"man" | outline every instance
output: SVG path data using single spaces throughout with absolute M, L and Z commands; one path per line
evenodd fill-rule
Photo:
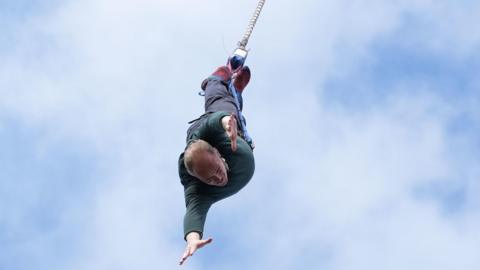
M 193 123 L 187 131 L 187 146 L 184 152 L 179 157 L 179 175 L 184 188 L 186 211 L 184 219 L 184 238 L 188 243 L 179 263 L 181 266 L 188 257 L 193 255 L 195 251 L 212 242 L 212 238 L 202 239 L 204 226 L 207 213 L 212 204 L 234 194 L 244 187 L 253 176 L 254 170 L 253 144 L 246 133 L 241 112 L 243 106 L 242 93 L 249 81 L 251 76 L 249 68 L 245 66 L 233 75 L 230 64 L 217 69 L 210 77 L 203 81 L 202 85 L 205 95 L 205 114 L 189 123 Z

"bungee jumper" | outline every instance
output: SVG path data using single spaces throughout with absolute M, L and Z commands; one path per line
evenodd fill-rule
M 265 1 L 260 0 L 242 40 L 238 44 L 237 48 L 224 66 L 220 66 L 207 78 L 201 84 L 202 94 L 204 101 L 205 113 L 196 119 L 189 122 L 190 126 L 187 131 L 186 148 L 180 155 L 178 162 L 179 175 L 183 186 L 186 206 L 186 212 L 184 218 L 184 239 L 187 245 L 179 263 L 181 265 L 199 249 L 212 242 L 213 238 L 203 239 L 204 226 L 208 210 L 213 204 L 238 192 L 248 183 L 254 174 L 255 166 L 253 151 L 255 146 L 247 130 L 245 118 L 242 113 L 243 107 L 243 101 L 242 94 L 251 79 L 251 72 L 249 67 L 244 65 L 248 53 L 246 46 Z

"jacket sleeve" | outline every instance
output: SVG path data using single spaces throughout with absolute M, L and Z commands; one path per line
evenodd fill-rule
M 202 239 L 207 213 L 214 201 L 206 195 L 200 194 L 195 191 L 195 186 L 191 186 L 185 190 L 186 212 L 184 218 L 184 240 L 190 232 L 198 232 L 200 235 Z

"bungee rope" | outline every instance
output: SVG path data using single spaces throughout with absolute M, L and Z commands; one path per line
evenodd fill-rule
M 245 49 L 246 46 L 249 40 L 251 33 L 252 33 L 255 26 L 258 18 L 263 8 L 265 1 L 266 0 L 259 0 L 257 7 L 254 12 L 248 26 L 242 39 L 238 44 L 239 48 Z
M 252 33 L 261 12 L 265 3 L 265 0 L 259 0 L 257 7 L 254 12 L 250 20 L 242 40 L 238 42 L 238 46 L 231 57 L 228 60 L 229 63 L 234 73 L 239 71 L 243 66 L 245 62 L 248 52 L 246 46 Z M 252 139 L 247 131 L 245 118 L 242 113 L 240 106 L 239 95 L 233 84 L 233 80 L 231 80 L 228 86 L 229 90 L 232 94 L 235 100 L 235 103 L 242 133 L 245 140 L 251 147 L 252 149 L 255 147 Z
M 241 41 L 239 41 L 237 45 L 237 49 L 233 53 L 233 54 L 228 60 L 234 72 L 238 72 L 245 62 L 246 58 L 248 54 L 248 49 L 247 51 L 246 46 L 252 33 L 257 21 L 265 3 L 265 0 L 259 0 L 257 7 L 254 12 L 250 20 L 246 30 L 243 37 Z
M 243 66 L 249 51 L 245 48 L 247 44 L 262 10 L 266 0 L 259 0 L 256 8 L 250 20 L 242 40 L 238 42 L 236 50 L 233 52 L 232 56 L 228 58 L 227 64 L 229 64 L 234 74 L 238 72 Z M 252 149 L 255 147 L 252 139 L 247 131 L 245 118 L 242 113 L 240 106 L 239 93 L 235 88 L 233 84 L 233 80 L 229 80 L 228 89 L 234 98 L 237 112 L 238 119 L 240 124 L 241 131 L 246 142 L 250 145 Z M 198 95 L 204 96 L 204 91 L 200 91 Z

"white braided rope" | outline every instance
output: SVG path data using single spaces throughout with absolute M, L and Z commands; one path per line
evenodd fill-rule
M 256 9 L 255 10 L 247 28 L 242 40 L 238 43 L 239 48 L 245 49 L 251 34 L 252 33 L 258 18 L 262 10 L 265 0 L 259 0 L 259 2 Z

